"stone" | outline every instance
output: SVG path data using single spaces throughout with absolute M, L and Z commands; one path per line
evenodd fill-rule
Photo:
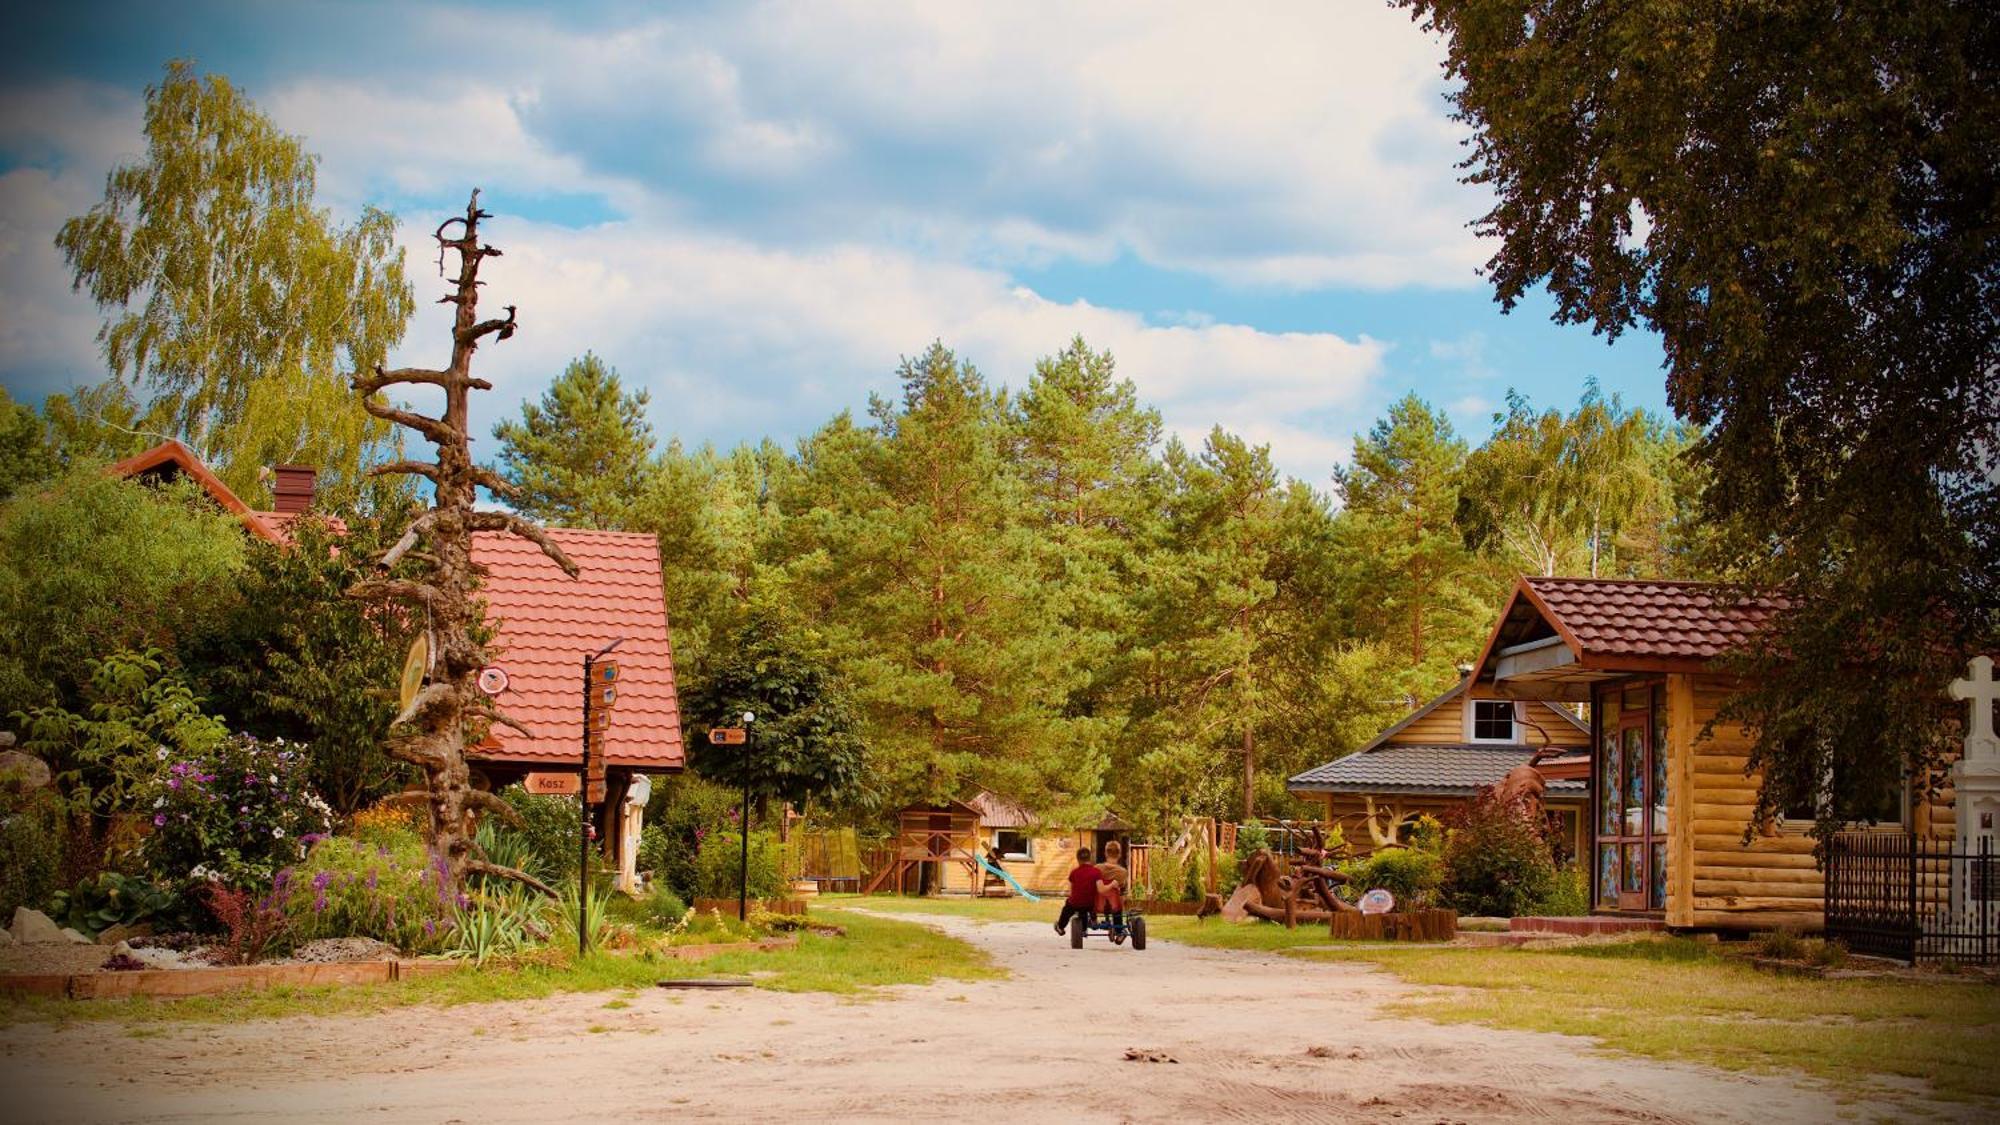
M 64 940 L 77 944 L 96 944 L 89 936 L 73 928 L 64 927 L 60 932 Z
M 153 936 L 155 929 L 150 923 L 141 922 L 128 924 L 124 923 L 111 926 L 98 935 L 97 942 L 104 945 L 116 945 L 134 938 Z
M 15 940 L 11 932 L 5 929 L 0 929 L 0 948 L 4 948 L 15 944 Z
M 59 943 L 67 940 L 61 928 L 56 926 L 50 918 L 41 912 L 24 907 L 17 907 L 12 920 L 10 930 L 15 941 L 24 944 Z
M 123 941 L 119 941 L 112 948 L 109 956 L 113 958 L 123 956 L 132 956 L 133 952 L 129 944 Z
M 48 765 L 32 755 L 10 749 L 0 750 L 0 778 L 7 778 L 22 791 L 43 788 L 51 783 L 52 774 Z

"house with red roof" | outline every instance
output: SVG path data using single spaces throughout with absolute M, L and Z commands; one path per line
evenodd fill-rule
M 1740 685 L 1723 660 L 1763 630 L 1786 604 L 1771 594 L 1736 596 L 1725 586 L 1700 582 L 1528 577 L 1519 580 L 1468 680 L 1473 690 L 1516 700 L 1558 701 L 1588 705 L 1587 843 L 1594 911 L 1659 920 L 1673 928 L 1819 928 L 1824 921 L 1825 878 L 1815 859 L 1811 809 L 1797 810 L 1773 823 L 1752 824 L 1759 778 L 1745 773 L 1753 732 L 1717 718 L 1725 701 Z M 1949 837 L 1953 832 L 1950 793 L 1913 801 L 1907 787 L 1900 803 L 1869 811 L 1853 826 L 1863 832 Z
M 656 537 L 647 533 L 548 528 L 548 534 L 580 568 L 576 579 L 569 578 L 533 544 L 504 533 L 475 533 L 471 557 L 486 570 L 482 593 L 493 630 L 499 709 L 529 729 L 528 734 L 498 726 L 470 755 L 484 780 L 495 789 L 533 772 L 576 775 L 582 766 L 582 659 L 618 638 L 619 692 L 615 720 L 605 737 L 609 809 L 617 809 L 622 794 L 636 775 L 681 771 L 686 763 L 670 634 Z M 182 443 L 170 440 L 111 467 L 117 477 L 191 478 L 258 538 L 285 544 L 287 526 L 312 506 L 315 470 L 297 465 L 275 468 L 275 510 L 258 512 L 243 502 Z

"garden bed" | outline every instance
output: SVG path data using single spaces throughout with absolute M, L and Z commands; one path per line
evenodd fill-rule
M 146 996 L 169 998 L 207 995 L 244 989 L 385 983 L 460 970 L 467 962 L 397 959 L 377 961 L 259 965 L 49 974 L 20 973 L 0 974 L 0 992 L 72 999 L 104 999 Z
M 800 898 L 780 898 L 758 899 L 748 899 L 748 909 L 752 914 L 760 911 L 773 914 L 805 916 L 808 912 L 809 902 Z M 740 900 L 732 898 L 696 898 L 692 906 L 698 915 L 706 915 L 717 911 L 725 918 L 735 918 Z

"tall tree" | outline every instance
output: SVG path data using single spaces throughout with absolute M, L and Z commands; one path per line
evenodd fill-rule
M 504 800 L 472 788 L 465 750 L 480 741 L 493 722 L 520 728 L 475 687 L 478 672 L 492 662 L 486 645 L 471 547 L 474 532 L 505 532 L 529 540 L 573 579 L 579 569 L 538 525 L 514 513 L 475 508 L 479 486 L 511 499 L 512 486 L 470 458 L 469 392 L 491 389 L 491 383 L 471 375 L 471 363 L 481 339 L 507 340 L 516 329 L 514 306 L 505 318 L 477 319 L 480 264 L 501 251 L 479 242 L 479 223 L 491 215 L 480 209 L 475 188 L 463 216 L 446 220 L 433 232 L 441 253 L 454 252 L 460 264 L 456 282 L 444 301 L 456 305 L 449 365 L 441 369 L 406 368 L 353 374 L 352 384 L 368 414 L 416 431 L 436 447 L 434 462 L 399 461 L 378 467 L 377 473 L 423 476 L 433 485 L 433 502 L 379 558 L 378 566 L 391 571 L 407 556 L 416 564 L 413 577 L 373 577 L 351 586 L 351 595 L 421 617 L 426 622 L 432 663 L 426 684 L 393 721 L 388 752 L 422 772 L 429 798 L 433 844 L 456 884 L 475 871 L 511 878 L 549 890 L 528 875 L 478 857 L 467 814 L 483 810 L 513 821 L 518 816 Z M 445 409 L 437 418 L 383 403 L 377 392 L 392 385 L 432 386 L 444 391 Z M 457 238 L 445 235 L 456 224 Z
M 1456 520 L 1461 470 L 1468 451 L 1445 418 L 1413 394 L 1405 396 L 1356 444 L 1351 464 L 1336 469 L 1335 478 L 1344 506 L 1342 523 L 1346 549 L 1354 561 L 1355 595 L 1351 608 L 1363 637 L 1382 640 L 1403 656 L 1404 666 L 1417 674 L 1416 690 L 1421 695 L 1448 684 L 1454 664 L 1470 658 L 1500 590 L 1470 559 Z
M 363 468 L 393 445 L 391 426 L 344 408 L 346 371 L 372 369 L 400 340 L 413 307 L 390 214 L 370 208 L 353 227 L 341 227 L 314 205 L 316 160 L 219 75 L 198 76 L 187 62 L 173 62 L 162 83 L 146 91 L 146 159 L 112 171 L 103 201 L 65 224 L 56 241 L 73 271 L 74 284 L 108 312 L 99 336 L 107 364 L 117 378 L 148 384 L 156 395 L 156 421 L 188 442 L 238 494 L 253 499 L 267 494 L 258 470 L 275 462 L 314 462 L 331 499 L 359 493 Z
M 594 353 L 575 358 L 543 394 L 540 403 L 523 403 L 520 419 L 499 422 L 492 433 L 501 443 L 499 458 L 502 475 L 517 488 L 517 508 L 530 518 L 575 527 L 602 529 L 625 528 L 652 475 L 653 433 L 644 413 L 650 397 L 644 389 L 626 393 L 617 372 Z
M 1785 591 L 1792 604 L 1749 665 L 1760 688 L 1731 709 L 1760 731 L 1750 762 L 1763 775 L 1758 814 L 1812 802 L 1825 776 L 1873 793 L 1931 773 L 1947 743 L 1943 686 L 2000 628 L 2000 238 L 2000 175 L 1991 122 L 2000 118 L 2000 23 L 1991 4 L 1955 0 L 1600 5 L 1578 0 L 1401 0 L 1447 40 L 1446 70 L 1460 118 L 1475 129 L 1469 177 L 1498 197 L 1481 225 L 1499 247 L 1488 267 L 1504 307 L 1546 284 L 1560 319 L 1612 335 L 1641 324 L 1662 335 L 1673 408 L 1706 430 L 1695 450 L 1708 472 L 1703 500 L 1723 558 L 1743 580 Z M 1836 802 L 1825 802 L 1820 834 L 1837 826 Z

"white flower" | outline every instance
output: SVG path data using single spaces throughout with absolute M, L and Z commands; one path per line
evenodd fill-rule
M 282 827 L 273 828 L 273 834 L 275 838 L 284 838 L 285 833 Z
M 169 751 L 163 745 L 156 748 L 156 756 L 158 760 L 166 760 L 169 756 Z
M 164 806 L 165 802 L 164 797 L 157 797 L 153 803 L 153 808 L 159 808 Z
M 274 773 L 268 776 L 268 783 L 274 786 L 278 784 L 278 780 L 277 775 Z

